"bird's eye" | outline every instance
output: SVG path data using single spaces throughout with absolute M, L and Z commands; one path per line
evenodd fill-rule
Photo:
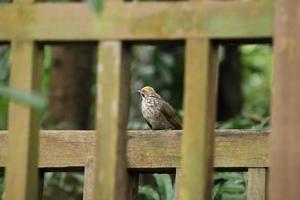
M 141 93 L 142 97 L 146 97 L 145 96 L 142 92 L 142 95 Z

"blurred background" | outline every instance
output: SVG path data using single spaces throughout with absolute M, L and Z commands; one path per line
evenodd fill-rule
M 44 59 L 41 97 L 49 104 L 41 113 L 41 129 L 72 130 L 94 130 L 95 113 L 94 113 L 96 93 L 96 54 L 97 48 L 96 43 L 60 43 L 49 45 L 44 45 Z M 219 76 L 217 121 L 216 128 L 230 129 L 234 128 L 243 129 L 253 128 L 258 129 L 264 129 L 269 127 L 269 110 L 272 76 L 272 47 L 268 45 L 256 44 L 247 45 L 227 44 L 219 46 Z M 142 117 L 140 107 L 140 98 L 135 91 L 146 85 L 154 87 L 161 96 L 169 102 L 184 117 L 182 109 L 184 73 L 184 41 L 152 43 L 143 44 L 141 43 L 130 45 L 131 61 L 131 81 L 130 114 L 128 124 L 128 129 L 149 129 Z M 48 200 L 73 200 L 82 199 L 83 183 L 83 172 L 46 172 L 45 177 L 43 199 Z M 214 183 L 213 196 L 214 200 L 247 200 L 247 172 L 226 172 L 222 171 L 214 173 Z M 139 199 L 151 199 L 172 200 L 174 193 L 174 189 L 169 175 L 163 174 L 154 174 L 151 180 L 141 180 L 139 191 Z M 0 86 L 5 87 L 9 86 L 10 56 L 10 47 L 7 43 L 0 46 Z M 0 130 L 7 130 L 8 104 L 8 98 L 0 95 Z M 3 171 L 1 171 L 0 186 L 0 192 L 3 192 Z

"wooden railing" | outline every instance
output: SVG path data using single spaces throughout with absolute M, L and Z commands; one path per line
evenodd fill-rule
M 269 143 L 269 132 L 250 130 L 216 130 L 214 168 L 230 171 L 248 171 L 248 198 L 252 200 L 260 200 L 265 199 L 266 170 L 269 166 L 269 157 L 268 153 Z M 84 200 L 91 200 L 93 195 L 91 188 L 93 188 L 94 171 L 93 170 L 95 158 L 94 151 L 96 138 L 95 131 L 42 131 L 40 134 L 40 146 L 39 167 L 43 172 L 48 171 L 75 171 L 79 170 L 84 171 Z M 174 173 L 180 166 L 181 152 L 180 154 L 181 135 L 181 131 L 129 131 L 127 136 L 128 142 L 127 152 L 128 168 L 131 175 L 136 177 L 138 173 L 148 172 L 155 173 Z M 7 131 L 0 131 L 0 167 L 4 167 L 7 155 Z

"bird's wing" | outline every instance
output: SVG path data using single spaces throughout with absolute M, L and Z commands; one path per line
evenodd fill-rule
M 162 113 L 165 117 L 177 130 L 182 129 L 181 123 L 181 119 L 180 117 L 174 109 L 170 104 L 163 100 L 160 102 L 162 103 L 161 110 Z
M 145 119 L 146 122 L 150 128 L 151 129 L 152 129 L 152 125 Z

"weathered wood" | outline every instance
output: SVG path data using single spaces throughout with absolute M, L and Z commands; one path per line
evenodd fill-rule
M 137 171 L 144 171 L 144 169 L 149 169 L 161 171 L 165 168 L 175 168 L 180 166 L 180 131 L 129 131 L 128 136 L 127 156 L 129 169 Z M 218 168 L 237 168 L 260 167 L 269 167 L 269 161 L 268 152 L 269 146 L 268 141 L 269 133 L 251 130 L 216 130 L 215 147 L 215 155 L 214 166 Z M 48 167 L 56 168 L 83 167 L 86 165 L 88 158 L 92 156 L 95 145 L 95 131 L 43 131 L 40 135 L 40 146 L 39 167 L 45 168 Z M 0 131 L 0 168 L 5 166 L 7 151 L 7 131 Z
M 130 75 L 131 57 L 131 46 L 125 43 L 121 43 L 122 47 L 122 58 L 121 56 L 122 62 L 122 66 L 124 69 L 122 70 L 127 70 L 127 72 L 125 73 L 123 72 L 124 75 L 128 77 L 127 78 L 124 83 L 123 81 L 123 86 L 127 91 L 129 87 L 130 89 L 130 78 L 129 80 Z M 126 182 L 127 188 L 127 200 L 137 200 L 138 198 L 138 193 L 139 177 L 139 173 L 129 172 L 131 173 L 127 173 L 127 184 Z M 114 1 L 123 1 L 121 0 L 111 0 Z M 128 165 L 127 159 L 126 162 Z M 128 141 L 127 139 L 126 137 L 126 141 Z M 130 93 L 126 94 L 129 95 L 129 94 Z
M 299 82 L 300 70 L 299 66 L 300 62 L 299 58 L 300 52 L 299 39 L 300 41 L 300 27 L 296 24 L 299 24 L 300 16 L 299 8 L 300 6 L 300 1 L 290 0 L 277 0 L 275 6 L 276 6 L 275 17 L 274 61 L 275 65 L 272 95 L 271 124 L 272 128 L 271 143 L 271 161 L 269 198 L 272 200 L 280 200 L 284 199 L 293 200 L 298 200 L 300 197 L 300 191 L 298 186 L 300 185 L 300 147 L 299 143 L 300 139 L 300 117 L 299 113 L 300 107 L 300 86 Z
M 247 199 L 252 200 L 265 200 L 266 198 L 266 168 L 249 168 L 248 171 L 248 182 Z
M 182 153 L 182 159 L 181 163 L 182 171 L 182 177 L 180 191 L 180 198 L 193 200 L 200 199 L 210 199 L 211 197 L 210 191 L 212 183 L 211 172 L 212 174 L 214 140 L 214 135 L 213 133 L 215 121 L 216 87 L 217 67 L 216 62 L 216 57 L 214 57 L 216 48 L 213 47 L 208 39 L 188 39 L 186 45 L 185 84 L 184 107 L 185 116 L 184 117 L 184 129 L 182 139 L 182 145 L 181 149 Z
M 93 188 L 94 184 L 95 170 L 95 158 L 91 156 L 92 157 L 87 158 L 87 160 L 86 164 L 84 168 L 84 183 L 83 188 L 84 186 L 83 193 L 83 200 L 93 200 L 93 192 L 94 194 Z
M 97 77 L 97 120 L 96 124 L 97 128 L 96 149 L 95 153 L 96 161 L 94 196 L 94 200 L 121 200 L 126 199 L 127 164 L 126 157 L 126 132 L 128 113 L 129 81 L 129 66 L 122 63 L 122 45 L 120 42 L 112 41 L 105 41 L 100 44 L 98 60 L 99 61 Z
M 179 194 L 181 182 L 181 168 L 176 168 L 175 183 L 175 200 L 180 200 L 180 194 Z
M 9 120 L 8 157 L 6 165 L 5 186 L 5 200 L 22 200 L 31 199 L 33 200 L 38 198 L 37 187 L 38 189 L 38 151 L 39 141 L 38 133 L 39 127 L 39 117 L 37 112 L 32 110 L 26 106 L 12 101 L 9 107 Z M 42 58 L 41 49 L 35 46 L 33 42 L 27 41 L 12 41 L 12 65 L 10 82 L 10 86 L 27 92 L 37 91 L 39 88 Z
M 273 5 L 273 1 L 204 1 L 200 2 L 106 2 L 104 8 L 98 16 L 94 15 L 88 7 L 86 3 L 70 3 L 66 4 L 48 3 L 28 5 L 22 7 L 21 12 L 19 7 L 15 5 L 6 5 L 0 6 L 0 40 L 8 40 L 15 37 L 22 38 L 27 38 L 37 40 L 58 41 L 73 40 L 91 40 L 96 41 L 100 39 L 128 39 L 132 40 L 151 39 L 183 39 L 189 37 L 209 37 L 215 39 L 248 38 L 270 38 L 272 35 Z

